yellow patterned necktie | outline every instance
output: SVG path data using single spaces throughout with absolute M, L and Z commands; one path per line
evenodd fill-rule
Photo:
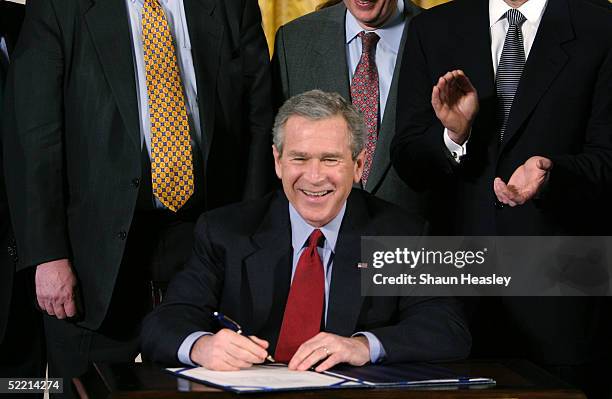
M 185 204 L 194 191 L 193 168 L 188 119 L 180 73 L 172 37 L 163 9 L 157 0 L 145 0 L 142 15 L 142 22 L 144 57 L 151 126 L 151 166 L 153 195 L 165 206 L 175 212 Z

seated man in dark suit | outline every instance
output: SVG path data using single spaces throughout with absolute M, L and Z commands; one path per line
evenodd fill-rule
M 185 269 L 173 279 L 165 301 L 145 321 L 142 335 L 143 353 L 156 362 L 198 365 L 217 370 L 236 370 L 263 362 L 268 354 L 273 354 L 276 361 L 287 362 L 291 369 L 305 370 L 319 361 L 318 372 L 340 363 L 359 365 L 372 362 L 426 361 L 463 358 L 469 353 L 471 338 L 461 313 L 453 298 L 409 297 L 365 297 L 360 294 L 360 236 L 421 234 L 422 224 L 396 207 L 352 186 L 361 179 L 364 161 L 365 130 L 362 119 L 355 109 L 340 96 L 315 90 L 291 98 L 281 108 L 275 120 L 273 150 L 277 174 L 284 189 L 259 200 L 232 205 L 204 214 L 197 223 L 194 252 Z M 211 317 L 215 309 L 241 322 L 244 332 L 252 335 L 251 340 L 227 329 L 220 329 Z

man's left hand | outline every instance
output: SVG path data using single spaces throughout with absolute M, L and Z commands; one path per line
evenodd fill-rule
M 546 181 L 548 174 L 554 165 L 551 160 L 546 157 L 535 156 L 530 158 L 513 173 L 507 185 L 499 176 L 494 181 L 494 191 L 499 201 L 512 207 L 523 204 L 537 195 Z
M 347 363 L 354 366 L 361 366 L 370 361 L 370 355 L 369 344 L 367 338 L 363 336 L 358 336 L 349 338 L 323 332 L 320 332 L 315 336 L 302 344 L 290 361 L 288 366 L 290 370 L 296 370 L 303 371 L 307 370 L 314 365 L 321 362 L 314 371 L 320 372 L 324 371 L 339 363 Z

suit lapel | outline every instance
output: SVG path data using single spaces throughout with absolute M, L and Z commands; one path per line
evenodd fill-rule
M 350 336 L 354 332 L 361 309 L 363 300 L 361 293 L 361 275 L 357 265 L 360 260 L 360 241 L 364 225 L 368 218 L 367 210 L 361 196 L 355 195 L 353 191 L 348 200 L 346 211 L 342 223 L 339 234 L 334 257 L 326 326 L 326 330 L 342 336 Z
M 509 117 L 507 128 L 500 152 L 517 132 L 568 61 L 568 57 L 561 45 L 574 38 L 574 34 L 567 2 L 562 0 L 548 2 L 534 42 L 525 66 L 523 74 L 517 90 Z
M 461 3 L 466 9 L 461 12 L 461 18 L 465 21 L 459 25 L 456 34 L 459 42 L 458 51 L 466 54 L 458 54 L 456 57 L 462 61 L 456 66 L 462 68 L 477 90 L 480 101 L 494 101 L 496 95 L 494 85 L 494 74 L 491 53 L 490 27 L 488 11 L 488 0 L 474 0 Z
M 214 18 L 214 12 L 217 5 L 215 0 L 184 0 L 184 4 L 192 51 L 198 95 L 200 120 L 201 121 L 202 141 L 207 143 L 202 150 L 205 163 L 208 158 L 208 154 L 210 150 L 213 137 L 215 120 L 215 96 L 221 53 L 221 45 L 224 34 L 223 25 Z
M 138 107 L 131 35 L 129 20 L 124 0 L 97 0 L 92 3 L 92 7 L 85 13 L 86 24 L 95 47 L 106 78 L 110 86 L 120 114 L 129 135 L 135 144 L 140 148 L 140 135 Z
M 399 77 L 399 72 L 402 60 L 408 27 L 411 19 L 421 10 L 409 1 L 405 3 L 404 13 L 405 19 L 405 24 L 398 52 L 390 89 L 386 103 L 385 112 L 382 118 L 378 138 L 376 149 L 374 156 L 371 171 L 365 189 L 369 192 L 375 192 L 386 174 L 390 166 L 390 144 L 395 133 L 395 123 L 397 96 L 397 89 Z
M 262 223 L 252 238 L 254 251 L 244 259 L 244 268 L 252 296 L 253 312 L 252 318 L 253 322 L 253 331 L 259 331 L 270 322 L 270 318 L 278 319 L 278 324 L 273 330 L 278 333 L 282 319 L 282 314 L 288 295 L 290 285 L 292 252 L 291 243 L 291 231 L 289 218 L 288 203 L 284 195 L 280 190 L 272 201 L 267 214 L 263 219 Z M 280 309 L 280 316 L 271 314 L 272 309 Z
M 350 86 L 346 56 L 345 21 L 346 7 L 342 4 L 333 6 L 328 19 L 321 24 L 318 37 L 312 39 L 312 49 L 315 53 L 315 66 L 310 73 L 314 74 L 311 78 L 311 82 L 317 82 L 317 87 L 321 87 L 332 88 L 345 98 L 350 100 Z

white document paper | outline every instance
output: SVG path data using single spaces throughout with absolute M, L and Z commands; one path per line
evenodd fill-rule
M 344 387 L 351 386 L 360 386 L 361 384 L 341 378 L 309 371 L 291 371 L 284 365 L 270 364 L 268 365 L 255 365 L 248 369 L 237 371 L 212 371 L 202 367 L 188 369 L 176 368 L 167 369 L 176 374 L 195 380 L 238 391 L 251 391 L 297 389 L 306 389 L 330 387 L 340 385 Z

